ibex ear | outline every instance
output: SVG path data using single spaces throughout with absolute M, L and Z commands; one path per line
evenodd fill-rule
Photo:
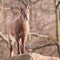
M 23 11 L 23 8 L 20 7 L 20 10 Z
M 27 4 L 26 13 L 29 13 L 30 11 L 30 6 L 28 5 Z
M 28 5 L 27 8 L 28 9 L 30 10 L 30 5 Z
M 22 15 L 25 11 L 21 6 L 20 8 Z

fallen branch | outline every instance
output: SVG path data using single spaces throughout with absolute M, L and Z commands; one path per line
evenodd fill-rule
M 8 42 L 8 37 L 6 36 L 1 32 L 0 33 L 0 37 L 3 39 L 1 40 L 5 40 L 8 44 L 9 40 Z
M 53 40 L 50 36 L 46 35 L 38 34 L 34 32 L 30 32 L 29 35 L 41 38 L 48 38 Z M 0 36 L 2 39 L 3 40 L 7 41 L 8 43 L 8 39 L 7 35 L 5 35 L 1 32 L 0 32 Z
M 38 34 L 34 32 L 30 32 L 29 35 L 41 38 L 47 38 L 51 40 L 55 40 L 53 36 L 48 35 Z
M 49 38 L 49 36 L 48 35 L 44 35 L 40 34 L 40 35 L 34 32 L 30 32 L 29 35 L 32 35 L 36 37 L 43 38 Z
M 42 45 L 44 46 L 34 47 L 29 48 L 33 50 L 31 51 L 34 51 L 38 49 L 43 48 L 49 46 L 53 46 L 58 44 L 55 43 L 49 43 L 51 44 Z

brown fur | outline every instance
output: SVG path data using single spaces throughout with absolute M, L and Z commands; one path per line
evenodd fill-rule
M 28 15 L 25 13 L 25 11 L 23 10 L 21 12 L 20 18 L 15 21 L 14 22 L 12 21 L 10 23 L 7 23 L 8 37 L 9 37 L 9 43 L 10 43 L 10 56 L 12 56 L 13 55 L 13 44 L 12 44 L 12 41 L 10 36 L 14 37 L 17 43 L 17 47 L 18 47 L 18 54 L 23 54 L 25 52 L 25 42 L 26 42 L 29 31 L 29 23 L 28 23 L 28 20 L 26 19 L 27 17 L 26 16 Z M 20 41 L 21 38 L 21 41 Z M 25 15 L 24 14 L 25 14 Z M 26 16 L 25 15 L 26 15 Z

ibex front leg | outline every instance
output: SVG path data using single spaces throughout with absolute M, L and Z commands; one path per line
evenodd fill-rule
M 21 42 L 21 52 L 22 54 L 25 53 L 25 46 L 27 38 L 26 36 L 23 36 Z
M 17 50 L 18 54 L 20 54 L 20 50 L 19 43 L 19 38 L 17 36 L 16 40 L 17 44 L 17 48 L 18 52 Z

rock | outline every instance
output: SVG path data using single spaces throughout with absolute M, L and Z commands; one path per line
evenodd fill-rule
M 12 57 L 10 57 L 2 59 L 0 60 L 60 60 L 60 59 L 55 57 L 43 56 L 39 54 L 35 53 L 29 53 L 25 54 Z
M 0 60 L 30 60 L 31 58 L 32 57 L 28 54 L 23 54 L 25 55 L 20 55 L 12 57 L 10 57 L 2 59 Z

